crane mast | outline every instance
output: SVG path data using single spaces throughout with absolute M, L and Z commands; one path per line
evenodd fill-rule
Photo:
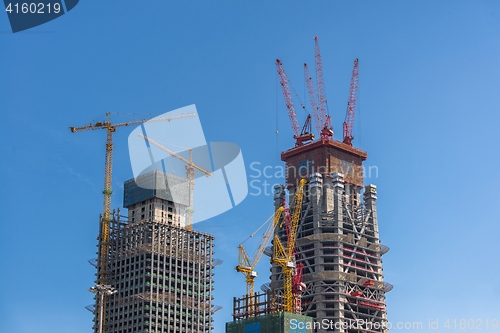
M 292 282 L 293 304 L 293 312 L 299 314 L 300 314 L 302 309 L 301 304 L 301 296 L 302 292 L 306 289 L 306 285 L 302 281 L 303 276 L 302 274 L 304 265 L 301 263 L 295 264 L 295 268 L 292 274 Z M 288 207 L 286 203 L 286 197 L 283 198 L 285 208 L 283 214 L 283 219 L 285 223 L 287 236 L 287 241 L 290 237 L 291 223 L 291 219 Z M 295 247 L 292 250 L 291 261 L 295 263 L 296 256 Z
M 293 307 L 294 313 L 301 314 L 302 309 L 301 296 L 302 292 L 306 289 L 306 286 L 304 282 L 303 284 L 303 270 L 304 264 L 300 263 L 296 265 L 296 268 L 292 278 L 293 284 Z
M 69 127 L 70 131 L 74 133 L 101 129 L 106 130 L 107 134 L 106 139 L 104 179 L 104 188 L 103 192 L 104 198 L 103 211 L 100 218 L 97 266 L 97 285 L 106 286 L 109 282 L 109 272 L 108 268 L 109 262 L 109 246 L 111 214 L 112 176 L 112 170 L 113 134 L 118 127 L 122 127 L 149 122 L 170 121 L 176 119 L 196 116 L 195 113 L 180 114 L 170 117 L 159 117 L 151 119 L 145 119 L 113 124 L 109 112 L 106 113 L 107 120 L 103 121 L 99 121 L 80 127 Z M 106 294 L 102 294 L 100 299 L 98 296 L 96 299 L 103 303 L 96 307 L 96 318 L 100 318 L 99 326 L 104 327 L 103 332 L 107 329 L 105 328 L 106 318 Z
M 187 218 L 186 227 L 188 230 L 192 230 L 194 207 L 194 186 L 195 188 L 194 179 L 194 169 L 192 159 L 192 148 L 189 148 L 189 162 L 191 163 L 186 165 L 186 170 L 187 176 L 189 180 L 189 206 L 186 212 Z M 212 174 L 210 173 L 204 173 L 208 176 L 212 176 Z
M 352 146 L 353 135 L 352 134 L 356 104 L 359 73 L 358 60 L 357 57 L 354 61 L 350 86 L 346 116 L 343 126 L 343 142 L 347 144 Z
M 290 225 L 287 236 L 287 242 L 285 247 L 275 233 L 273 242 L 274 248 L 272 260 L 282 268 L 284 279 L 284 311 L 289 312 L 294 312 L 293 274 L 296 268 L 295 262 L 294 251 L 295 244 L 299 223 L 302 206 L 303 192 L 306 181 L 305 179 L 301 179 L 297 188 L 294 200 L 293 211 L 290 221 Z

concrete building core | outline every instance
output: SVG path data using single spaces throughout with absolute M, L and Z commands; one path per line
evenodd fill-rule
M 275 187 L 275 208 L 282 206 L 286 187 L 292 199 L 300 178 L 306 178 L 308 182 L 305 187 L 300 221 L 296 243 L 296 264 L 303 264 L 303 282 L 308 286 L 302 294 L 301 314 L 313 317 L 317 323 L 325 320 L 338 324 L 317 327 L 315 332 L 386 332 L 386 316 L 385 293 L 393 289 L 391 285 L 383 281 L 382 264 L 381 256 L 388 251 L 388 247 L 380 244 L 376 204 L 377 194 L 375 185 L 363 185 L 363 162 L 367 157 L 366 152 L 335 140 L 323 139 L 295 147 L 282 153 L 281 158 L 286 164 L 286 186 Z M 283 289 L 283 279 L 280 266 L 272 263 L 270 288 L 278 291 Z M 282 242 L 286 244 L 286 231 L 284 226 L 275 230 Z
M 169 333 L 185 332 L 204 333 L 212 332 L 213 269 L 215 265 L 213 255 L 213 235 L 191 230 L 184 228 L 186 202 L 173 202 L 168 188 L 140 187 L 141 178 L 136 181 L 132 179 L 125 183 L 124 196 L 124 205 L 128 210 L 127 219 L 118 212 L 114 214 L 111 224 L 109 278 L 109 284 L 117 290 L 116 294 L 107 297 L 106 308 L 106 333 L 154 332 Z M 181 181 L 177 177 L 155 171 L 139 177 L 153 183 L 166 180 Z
M 188 200 L 188 183 L 187 179 L 156 170 L 139 176 L 135 179 L 131 179 L 125 182 L 124 187 L 124 207 L 128 209 L 128 221 L 133 223 L 152 220 L 169 225 L 185 227 L 185 213 L 186 209 L 189 205 Z

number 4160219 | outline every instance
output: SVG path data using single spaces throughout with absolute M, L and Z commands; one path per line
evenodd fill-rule
M 61 3 L 52 3 L 54 4 L 49 3 L 45 4 L 46 3 L 8 3 L 6 10 L 9 14 L 13 13 L 18 14 L 20 13 L 25 14 L 31 13 L 32 14 L 43 14 L 47 13 L 49 14 L 54 13 L 58 14 L 61 10 Z
M 443 328 L 448 329 L 458 330 L 456 329 L 465 330 L 474 330 L 491 329 L 489 328 L 495 329 L 499 329 L 499 321 L 496 319 L 489 320 L 485 319 L 486 320 L 478 319 L 467 319 L 469 320 L 463 319 L 459 320 L 455 319 L 451 320 L 449 319 L 444 322 Z

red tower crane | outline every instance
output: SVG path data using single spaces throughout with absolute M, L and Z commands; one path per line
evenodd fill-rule
M 331 124 L 331 119 L 330 115 L 327 115 L 324 123 L 320 133 L 321 138 L 324 139 L 328 140 L 329 138 L 333 136 L 333 128 Z
M 321 120 L 321 117 L 318 105 L 317 106 L 316 96 L 313 85 L 312 78 L 307 65 L 308 64 L 304 63 L 304 70 L 306 79 L 306 83 L 310 102 L 313 115 L 316 129 L 317 130 L 317 134 L 320 134 L 322 129 L 323 123 Z
M 314 140 L 314 134 L 311 133 L 310 115 L 307 117 L 306 122 L 301 132 L 299 132 L 299 127 L 296 114 L 289 87 L 288 82 L 289 81 L 285 71 L 283 65 L 279 59 L 277 59 L 276 64 L 281 86 L 289 116 L 296 141 L 296 146 L 303 144 L 304 142 Z
M 294 313 L 301 314 L 302 312 L 302 294 L 306 289 L 306 285 L 303 281 L 303 270 L 304 264 L 299 262 L 296 266 L 295 273 L 292 278 L 293 284 L 293 289 L 294 309 Z
M 354 61 L 350 86 L 347 111 L 345 121 L 343 125 L 343 142 L 347 144 L 352 146 L 352 142 L 353 138 L 352 132 L 354 121 L 354 117 L 356 105 L 356 101 L 358 85 L 359 70 L 357 57 Z
M 315 44 L 315 62 L 316 70 L 317 90 L 319 105 L 319 120 L 318 124 L 322 124 L 318 126 L 320 126 L 324 124 L 326 120 L 326 107 L 327 101 L 325 95 L 322 64 L 322 60 L 321 56 L 319 43 L 318 36 L 314 36 Z
M 315 121 L 315 125 L 317 132 L 322 139 L 328 139 L 333 136 L 333 128 L 330 121 L 330 116 L 326 114 L 326 104 L 327 102 L 325 97 L 321 55 L 319 45 L 318 37 L 316 35 L 315 40 L 315 55 L 316 73 L 318 92 L 318 102 L 316 99 L 311 75 L 307 66 L 307 64 L 304 64 L 304 68 L 308 93 L 311 106 Z

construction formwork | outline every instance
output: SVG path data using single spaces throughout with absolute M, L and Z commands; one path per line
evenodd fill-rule
M 305 177 L 308 181 L 305 187 L 300 221 L 296 243 L 296 264 L 303 264 L 303 278 L 306 288 L 302 295 L 301 313 L 313 317 L 318 322 L 327 321 L 336 324 L 318 328 L 315 332 L 341 332 L 358 333 L 367 331 L 386 332 L 386 316 L 385 293 L 392 289 L 391 285 L 383 281 L 382 264 L 382 256 L 389 249 L 380 243 L 376 205 L 377 191 L 374 185 L 363 186 L 363 168 L 362 163 L 366 158 L 366 153 L 343 143 L 333 140 L 321 140 L 296 147 L 281 154 L 287 165 L 287 186 L 278 186 L 275 190 L 275 207 L 282 205 L 286 187 L 290 192 L 290 198 L 294 194 L 298 181 Z M 280 266 L 273 264 L 271 270 L 271 288 L 278 291 L 283 290 L 283 279 Z M 281 227 L 275 231 L 282 241 L 286 244 L 286 231 Z
M 312 333 L 314 327 L 313 318 L 307 316 L 285 312 L 275 312 L 263 315 L 226 323 L 226 333 Z

